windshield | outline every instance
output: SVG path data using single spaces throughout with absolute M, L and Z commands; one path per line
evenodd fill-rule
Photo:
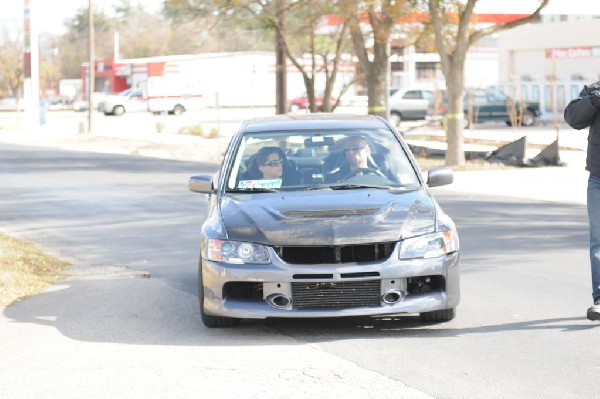
M 415 171 L 396 136 L 391 131 L 383 129 L 343 129 L 345 130 L 308 131 L 256 132 L 246 133 L 238 144 L 233 160 L 226 172 L 226 192 L 262 192 L 328 189 L 354 189 L 367 187 L 389 189 L 414 189 L 419 187 L 419 181 Z

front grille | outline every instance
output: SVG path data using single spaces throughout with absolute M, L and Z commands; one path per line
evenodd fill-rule
M 387 259 L 394 249 L 395 242 L 390 243 L 380 243 L 360 245 L 330 246 L 304 246 L 300 247 L 290 246 L 286 246 L 274 247 L 277 254 L 284 262 L 292 264 L 329 264 L 359 262 L 372 262 Z
M 312 282 L 292 283 L 292 305 L 294 309 L 347 309 L 361 307 L 380 306 L 380 280 L 373 280 L 371 281 L 331 282 Z

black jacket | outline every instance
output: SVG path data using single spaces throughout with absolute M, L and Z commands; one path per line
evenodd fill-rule
M 580 93 L 580 97 L 573 100 L 568 104 L 564 112 L 564 120 L 573 128 L 579 130 L 589 127 L 586 168 L 591 174 L 600 177 L 600 98 L 593 93 L 600 90 L 600 81 L 593 84 L 584 86 Z

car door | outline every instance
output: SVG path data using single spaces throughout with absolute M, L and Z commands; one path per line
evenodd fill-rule
M 494 90 L 492 91 L 488 91 L 487 94 L 491 115 L 491 119 L 496 120 L 508 120 L 509 118 L 507 99 L 506 95 L 500 91 Z
M 465 94 L 465 114 L 469 114 L 471 111 L 471 118 L 474 123 L 486 120 L 491 117 L 493 113 L 493 109 L 490 105 L 488 97 L 484 90 L 471 90 Z
M 127 112 L 133 112 L 148 111 L 148 103 L 147 98 L 144 94 L 142 90 L 136 90 L 138 89 L 132 91 L 131 95 L 128 101 L 128 104 L 126 108 Z

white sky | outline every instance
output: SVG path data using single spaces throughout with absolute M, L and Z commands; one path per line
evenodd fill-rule
M 38 32 L 63 33 L 63 21 L 75 15 L 77 10 L 88 5 L 88 0 L 29 0 L 31 9 L 34 16 L 38 21 Z M 479 0 L 475 12 L 486 13 L 529 13 L 535 10 L 538 0 Z M 591 14 L 600 15 L 600 0 L 550 0 L 549 5 L 544 9 L 543 14 Z M 6 23 L 12 27 L 22 27 L 24 0 L 2 0 L 2 12 L 0 18 L 0 23 Z M 162 4 L 162 0 L 132 0 L 132 4 L 143 4 L 146 9 L 152 12 L 157 11 Z M 114 4 L 119 2 L 116 0 L 93 0 L 94 6 L 103 7 L 109 12 Z
M 63 22 L 67 19 L 75 16 L 79 9 L 88 7 L 89 0 L 29 0 L 30 9 L 35 20 L 37 20 L 39 32 L 61 33 L 64 32 Z M 0 23 L 9 23 L 13 27 L 17 24 L 17 26 L 22 27 L 24 16 L 24 0 L 0 0 L 2 3 L 2 11 L 0 15 Z M 144 8 L 151 12 L 157 11 L 162 6 L 162 0 L 130 0 L 132 5 L 142 4 Z M 112 6 L 121 2 L 117 0 L 92 0 L 93 7 L 103 7 L 109 14 L 112 10 Z

